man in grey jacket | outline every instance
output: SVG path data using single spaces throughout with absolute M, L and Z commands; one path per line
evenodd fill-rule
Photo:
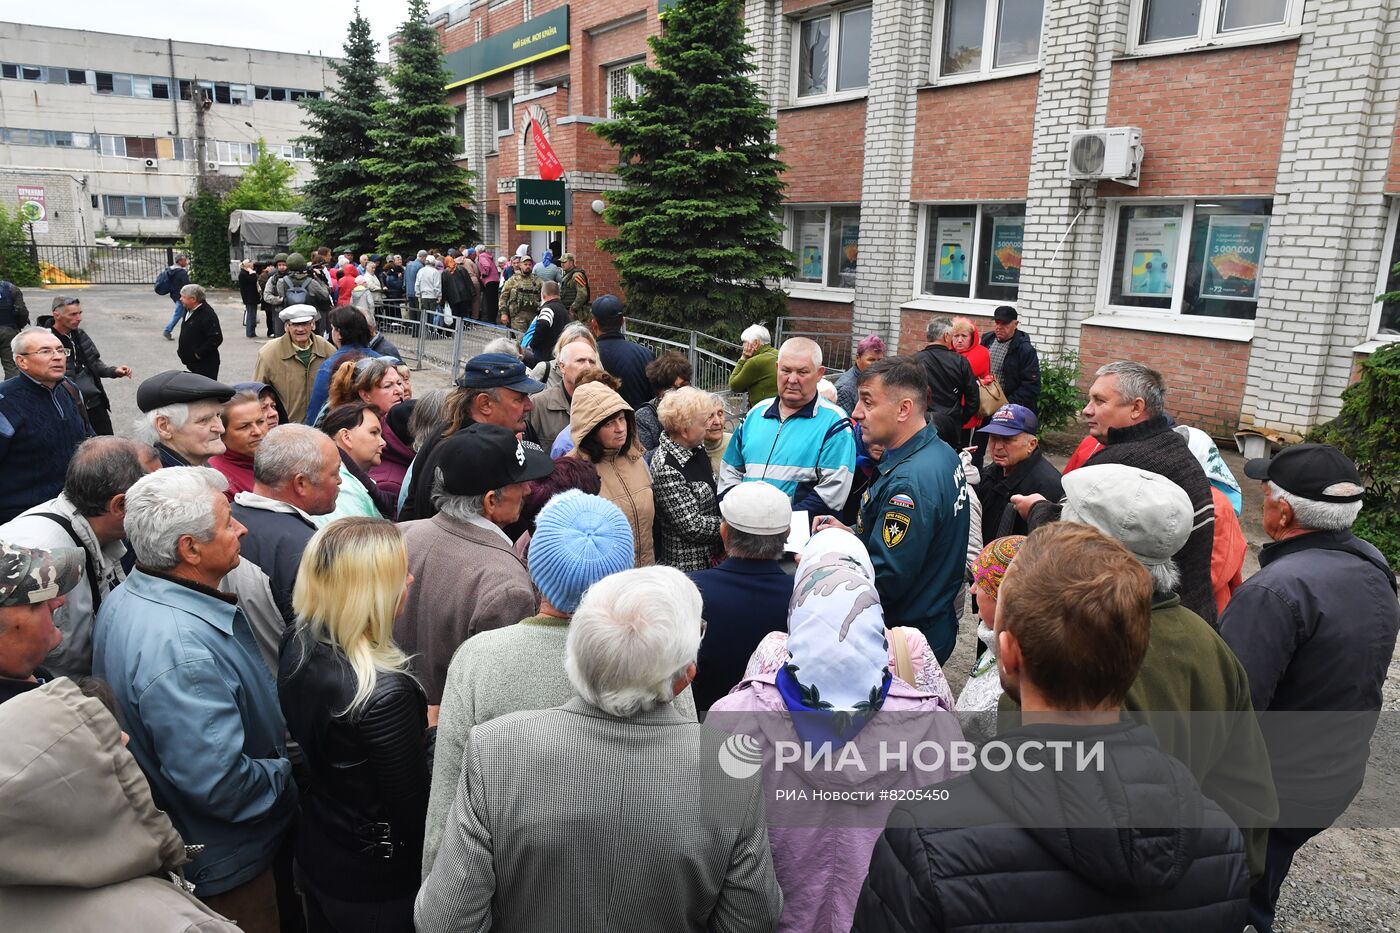
M 128 552 L 124 542 L 125 495 L 128 488 L 144 475 L 161 467 L 153 447 L 123 438 L 105 437 L 90 438 L 79 446 L 69 463 L 62 494 L 30 509 L 0 527 L 0 541 L 40 549 L 81 547 L 84 552 L 84 569 L 80 585 L 68 595 L 66 604 L 54 611 L 54 622 L 63 640 L 44 660 L 44 665 L 51 673 L 77 678 L 91 674 L 93 624 L 101 602 L 126 576 L 121 562 Z
M 517 931 L 564 929 L 585 933 L 637 928 L 678 931 L 757 931 L 774 929 L 781 916 L 783 899 L 773 869 L 759 778 L 722 777 L 713 768 L 722 749 L 711 731 L 683 718 L 673 701 L 693 680 L 702 629 L 702 600 L 696 587 L 674 568 L 655 566 L 607 576 L 588 590 L 570 621 L 564 666 L 577 697 L 554 709 L 512 713 L 474 728 L 440 851 L 416 902 L 415 919 L 418 933 L 489 928 Z

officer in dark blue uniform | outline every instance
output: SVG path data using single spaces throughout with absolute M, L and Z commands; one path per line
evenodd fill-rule
M 926 421 L 927 380 L 922 365 L 906 357 L 894 357 L 872 364 L 859 376 L 859 400 L 852 417 L 860 423 L 866 444 L 884 445 L 886 451 L 878 466 L 878 475 L 863 496 L 855 532 L 864 542 L 871 556 L 887 626 L 912 626 L 924 633 L 941 664 L 952 654 L 957 634 L 956 601 L 964 576 L 970 520 L 969 495 L 960 458 Z M 821 517 L 813 528 L 844 527 L 834 518 Z

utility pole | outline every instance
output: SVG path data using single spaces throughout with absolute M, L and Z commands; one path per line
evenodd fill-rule
M 195 150 L 197 161 L 196 179 L 198 192 L 206 189 L 208 177 L 208 161 L 205 122 L 205 112 L 211 104 L 196 75 L 191 78 L 191 98 L 194 105 L 195 139 Z

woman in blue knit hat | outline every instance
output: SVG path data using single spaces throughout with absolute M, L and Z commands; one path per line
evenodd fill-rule
M 423 856 L 423 876 L 431 869 L 455 794 L 468 736 L 474 726 L 514 711 L 551 708 L 567 702 L 574 694 L 565 672 L 564 661 L 569 621 L 588 587 L 605 577 L 634 567 L 632 528 L 621 510 L 608 500 L 572 489 L 556 495 L 539 512 L 527 555 L 531 577 L 541 596 L 538 614 L 512 626 L 476 634 L 456 652 L 448 669 L 438 724 L 434 767 Z M 677 709 L 694 720 L 694 705 L 689 689 L 676 698 Z

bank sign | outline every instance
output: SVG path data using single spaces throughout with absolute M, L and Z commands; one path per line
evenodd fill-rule
M 444 61 L 450 75 L 448 89 L 466 85 L 515 68 L 565 51 L 569 50 L 569 7 L 565 5 L 550 12 L 446 55 Z
M 567 193 L 564 181 L 548 181 L 536 179 L 519 178 L 516 183 L 517 229 L 552 231 L 564 229 L 568 223 L 567 210 Z

